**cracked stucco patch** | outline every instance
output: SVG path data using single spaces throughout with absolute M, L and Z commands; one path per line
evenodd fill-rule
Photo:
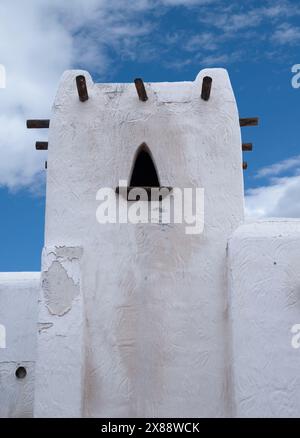
M 57 258 L 62 258 L 66 259 L 70 261 L 74 260 L 78 260 L 81 258 L 82 254 L 82 248 L 78 247 L 73 247 L 57 246 L 59 247 L 55 247 L 55 251 Z
M 74 279 L 68 276 L 68 274 L 66 270 L 59 261 L 54 261 L 45 273 L 42 283 L 46 305 L 49 311 L 53 315 L 62 316 L 71 310 L 73 300 L 79 295 L 79 284 L 75 283 Z
M 47 330 L 53 327 L 53 323 L 38 323 L 38 329 L 39 333 L 40 333 L 45 330 Z

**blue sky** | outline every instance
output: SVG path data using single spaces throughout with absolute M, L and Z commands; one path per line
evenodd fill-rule
M 241 117 L 259 116 L 261 121 L 259 128 L 242 128 L 243 142 L 254 142 L 253 153 L 244 153 L 249 166 L 245 178 L 247 214 L 250 218 L 277 217 L 300 217 L 300 153 L 299 142 L 300 90 L 292 87 L 292 66 L 300 63 L 300 2 L 295 0 L 252 1 L 194 0 L 138 0 L 134 2 L 115 0 L 75 0 L 67 2 L 56 0 L 2 0 L 0 7 L 0 64 L 5 66 L 7 78 L 6 89 L 0 89 L 0 239 L 1 243 L 0 271 L 40 270 L 40 255 L 43 244 L 45 176 L 44 165 L 46 153 L 34 151 L 35 140 L 47 139 L 47 132 L 25 130 L 25 121 L 29 118 L 50 118 L 50 110 L 59 78 L 64 70 L 70 68 L 83 68 L 90 71 L 96 82 L 130 82 L 139 75 L 146 81 L 170 81 L 193 80 L 201 69 L 207 67 L 224 67 L 228 69 L 236 96 Z

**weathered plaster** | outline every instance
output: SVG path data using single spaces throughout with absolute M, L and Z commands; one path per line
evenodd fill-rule
M 42 283 L 47 308 L 51 314 L 61 316 L 68 312 L 71 309 L 73 300 L 78 296 L 79 290 L 79 285 L 75 283 L 73 279 L 69 277 L 64 267 L 60 263 L 59 261 L 54 261 L 49 268 L 43 275 L 43 285 Z
M 244 225 L 237 229 L 229 243 L 229 268 L 232 335 L 232 356 L 235 414 L 239 417 L 300 417 L 300 350 L 293 349 L 291 343 L 292 338 L 291 327 L 300 322 L 300 220 L 273 220 Z
M 41 331 L 51 329 L 49 328 L 53 327 L 53 323 L 38 323 L 38 331 L 41 332 Z
M 82 395 L 84 416 L 222 416 L 230 415 L 230 392 L 228 388 L 228 367 L 224 334 L 227 330 L 226 313 L 226 247 L 228 237 L 243 220 L 243 189 L 241 139 L 237 107 L 227 72 L 221 69 L 208 69 L 200 72 L 194 82 L 146 84 L 149 100 L 145 103 L 140 102 L 133 84 L 94 84 L 88 72 L 70 71 L 63 75 L 54 104 L 49 134 L 45 243 L 47 247 L 79 246 L 85 249 L 80 266 L 81 284 L 84 297 L 86 353 L 77 368 L 85 363 L 85 381 Z M 137 148 L 145 142 L 151 151 L 162 185 L 176 187 L 205 187 L 205 229 L 202 235 L 185 235 L 185 224 L 100 225 L 96 220 L 96 194 L 100 187 L 116 188 L 120 179 L 128 180 Z M 73 287 L 57 263 L 57 249 L 55 257 L 48 254 L 49 266 L 55 261 L 55 270 L 49 273 L 63 278 L 72 292 L 59 300 L 63 310 L 73 299 Z M 83 104 L 78 99 L 74 77 L 81 73 L 85 74 L 90 99 Z M 213 76 L 213 87 L 210 102 L 201 100 L 202 77 Z M 48 402 L 49 416 L 57 407 Z M 65 325 L 69 312 L 60 317 Z M 56 296 L 56 278 L 51 289 Z M 44 333 L 53 333 L 53 327 Z M 49 313 L 44 322 L 49 322 Z M 55 304 L 60 293 L 54 299 Z
M 34 369 L 36 357 L 37 311 L 38 307 L 37 302 L 40 278 L 40 273 L 0 273 L 0 323 L 4 325 L 6 329 L 6 348 L 0 348 L 0 417 L 31 417 L 33 413 Z M 16 370 L 20 365 L 26 368 L 27 374 L 24 379 L 17 379 L 15 374 Z
M 31 418 L 33 414 L 34 378 L 35 368 L 35 362 L 19 361 L 17 362 L 12 361 L 8 362 L 0 362 L 0 418 Z M 25 367 L 27 373 L 25 378 L 21 379 L 17 379 L 15 373 L 18 367 L 21 366 Z
M 80 264 L 82 249 L 74 247 L 52 247 L 43 249 L 42 278 L 39 302 L 38 331 L 38 360 L 36 368 L 35 395 L 35 406 L 34 413 L 35 417 L 82 417 L 82 410 L 83 376 L 85 367 L 84 360 L 84 344 L 83 339 L 85 331 L 83 302 L 81 289 L 80 272 Z
M 299 351 L 291 347 L 291 326 L 300 323 L 300 220 L 266 221 L 242 225 L 244 209 L 241 140 L 238 111 L 227 73 L 221 69 L 202 70 L 194 82 L 146 84 L 149 101 L 140 103 L 133 84 L 94 84 L 88 72 L 68 71 L 63 75 L 53 108 L 49 133 L 45 246 L 42 258 L 41 286 L 39 274 L 0 274 L 0 324 L 6 324 L 9 348 L 0 350 L 0 417 L 32 416 L 34 384 L 34 417 L 151 417 L 300 416 Z M 199 235 L 186 235 L 185 224 L 99 224 L 96 219 L 97 202 L 96 194 L 101 187 L 115 188 L 121 179 L 128 181 L 137 149 L 144 142 L 150 148 L 162 186 L 205 188 L 205 231 Z M 74 78 L 81 72 L 86 76 L 90 100 L 82 104 L 78 99 Z M 200 99 L 202 79 L 206 74 L 213 78 L 212 94 L 208 103 Z M 19 365 L 27 368 L 27 378 L 16 380 L 15 371 Z M 36 336 L 38 341 L 38 355 L 35 374 Z M 121 210 L 128 202 L 121 198 Z M 39 311 L 36 315 L 39 294 Z

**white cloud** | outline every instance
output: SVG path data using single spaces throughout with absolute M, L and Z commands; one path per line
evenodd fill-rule
M 26 131 L 25 122 L 26 118 L 48 118 L 55 91 L 62 72 L 69 67 L 84 68 L 96 71 L 99 77 L 110 69 L 114 71 L 117 67 L 112 64 L 109 50 L 114 50 L 120 58 L 125 57 L 132 60 L 136 59 L 139 54 L 136 49 L 143 36 L 148 35 L 150 39 L 155 26 L 155 20 L 149 21 L 144 16 L 149 12 L 162 13 L 161 9 L 166 9 L 173 6 L 192 6 L 210 3 L 215 0 L 137 0 L 130 2 L 119 0 L 75 0 L 71 1 L 51 0 L 3 0 L 0 9 L 0 64 L 5 65 L 7 76 L 7 88 L 0 90 L 0 162 L 0 186 L 7 186 L 11 189 L 32 185 L 39 178 L 45 157 L 43 153 L 34 151 L 35 140 L 47 138 L 47 132 L 35 131 Z M 147 52 L 149 57 L 153 51 L 149 45 Z
M 233 51 L 232 53 L 228 53 L 218 54 L 218 53 L 205 56 L 202 57 L 202 64 L 206 66 L 218 66 L 231 63 L 235 61 L 236 59 L 240 59 L 241 57 L 241 53 L 239 52 L 235 52 Z
M 267 178 L 267 183 L 260 187 L 247 190 L 245 199 L 246 203 L 246 217 L 251 218 L 284 217 L 300 218 L 300 156 L 296 156 L 282 161 L 261 169 L 257 172 L 256 177 Z M 293 171 L 293 176 L 277 176 L 288 171 Z
M 248 190 L 246 193 L 246 216 L 249 218 L 260 218 L 281 217 L 300 218 L 300 199 L 299 195 L 300 191 L 300 176 L 293 176 L 295 177 L 281 178 L 268 185 L 253 189 Z
M 35 151 L 34 144 L 36 140 L 47 139 L 47 131 L 26 130 L 25 123 L 27 118 L 49 118 L 51 106 L 60 76 L 66 68 L 85 68 L 91 71 L 96 71 L 99 79 L 109 72 L 109 77 L 113 77 L 120 63 L 112 64 L 111 51 L 120 58 L 135 60 L 144 53 L 148 60 L 160 53 L 162 62 L 171 68 L 175 65 L 181 67 L 196 63 L 203 65 L 214 65 L 227 63 L 238 58 L 241 54 L 239 48 L 233 47 L 229 50 L 227 43 L 230 38 L 248 37 L 247 29 L 256 27 L 264 20 L 274 20 L 277 27 L 273 39 L 279 38 L 282 43 L 292 41 L 297 35 L 297 29 L 286 26 L 279 25 L 277 19 L 298 14 L 299 8 L 286 1 L 279 0 L 267 3 L 267 6 L 247 10 L 237 2 L 234 6 L 215 0 L 136 0 L 132 2 L 121 0 L 75 0 L 71 1 L 53 0 L 2 0 L 0 11 L 0 64 L 5 65 L 7 76 L 7 89 L 0 89 L 0 186 L 7 186 L 12 189 L 24 186 L 31 186 L 38 179 L 46 155 Z M 194 15 L 201 13 L 204 26 L 199 35 L 180 26 L 172 34 L 155 33 L 158 17 L 176 5 L 189 8 L 199 6 Z M 179 55 L 168 60 L 168 53 L 175 45 Z M 185 60 L 182 51 L 195 54 Z M 214 2 L 217 6 L 213 13 L 203 13 L 210 10 Z M 153 39 L 160 44 L 159 51 Z
M 0 89 L 0 185 L 6 185 L 10 188 L 14 188 L 24 185 L 30 185 L 43 167 L 44 156 L 34 151 L 34 142 L 46 134 L 38 132 L 26 132 L 25 121 L 27 117 L 47 117 L 54 94 L 56 85 L 62 71 L 70 65 L 72 44 L 70 36 L 58 22 L 54 23 L 43 18 L 41 14 L 41 8 L 37 5 L 37 1 L 23 2 L 15 0 L 7 2 L 6 6 L 0 8 L 0 59 L 6 70 L 6 89 Z
M 258 171 L 255 176 L 256 178 L 273 177 L 278 175 L 289 170 L 295 169 L 300 167 L 300 155 L 297 156 L 293 157 L 292 157 L 271 165 L 263 168 Z
M 216 35 L 211 32 L 203 32 L 198 34 L 194 35 L 186 42 L 185 47 L 186 50 L 191 52 L 200 50 L 209 51 L 213 51 L 217 49 L 219 44 L 217 43 L 219 42 L 217 38 L 216 39 Z
M 276 23 L 280 20 L 284 18 L 294 17 L 300 14 L 300 7 L 290 1 L 284 0 L 278 0 L 276 1 L 268 2 L 268 5 L 257 7 L 251 7 L 249 4 L 244 7 L 239 3 L 232 2 L 230 6 L 229 5 L 218 7 L 214 10 L 208 10 L 207 13 L 200 16 L 200 21 L 206 24 L 208 24 L 230 35 L 239 34 L 242 38 L 243 34 L 241 31 L 251 28 L 255 28 L 263 24 L 271 25 Z
M 290 44 L 291 45 L 299 43 L 300 39 L 300 27 L 293 26 L 287 23 L 282 23 L 277 29 L 274 33 L 272 38 L 274 42 L 284 45 L 286 44 Z
M 13 189 L 34 184 L 39 178 L 45 157 L 43 153 L 35 151 L 34 145 L 36 140 L 47 138 L 47 132 L 40 130 L 26 131 L 25 122 L 27 118 L 49 118 L 50 110 L 59 79 L 63 71 L 71 67 L 82 67 L 90 70 L 95 69 L 100 77 L 106 72 L 109 67 L 113 69 L 107 48 L 115 50 L 119 53 L 133 54 L 138 38 L 153 31 L 153 26 L 144 19 L 143 13 L 151 9 L 155 2 L 148 0 L 138 0 L 132 3 L 119 0 L 75 0 L 68 2 L 57 0 L 6 0 L 1 3 L 0 14 L 0 63 L 5 66 L 8 86 L 0 91 L 0 185 Z
M 176 60 L 175 64 L 181 67 L 189 64 L 195 60 L 199 60 L 202 64 L 223 66 L 237 61 L 242 62 L 252 56 L 252 59 L 274 57 L 283 59 L 284 51 L 283 44 L 293 45 L 299 42 L 300 28 L 289 23 L 282 24 L 282 21 L 287 22 L 300 15 L 300 6 L 288 0 L 267 0 L 263 5 L 257 6 L 258 2 L 250 2 L 246 4 L 237 1 L 229 3 L 220 1 L 208 7 L 203 6 L 198 15 L 198 20 L 201 24 L 201 31 L 197 34 L 187 32 L 186 36 L 182 38 L 181 46 L 187 53 L 188 59 Z M 188 54 L 194 52 L 193 58 Z

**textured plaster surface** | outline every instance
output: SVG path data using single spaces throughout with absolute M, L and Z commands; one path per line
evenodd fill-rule
M 59 261 L 54 261 L 49 268 L 46 275 L 43 283 L 43 287 L 46 304 L 48 309 L 51 314 L 61 316 L 68 312 L 71 309 L 74 298 L 78 295 L 79 289 L 79 285 L 76 285 L 72 277 L 69 277 L 65 269 Z
M 65 72 L 54 104 L 49 134 L 49 144 L 45 247 L 43 253 L 42 273 L 0 274 L 0 322 L 7 328 L 7 349 L 0 349 L 0 417 L 31 417 L 34 409 L 35 417 L 216 417 L 220 416 L 257 417 L 300 417 L 300 352 L 292 347 L 292 326 L 300 323 L 300 220 L 272 220 L 240 225 L 243 221 L 243 190 L 241 140 L 237 108 L 226 71 L 219 69 L 201 71 L 195 82 L 146 84 L 149 100 L 144 103 L 139 101 L 133 84 L 94 84 L 87 72 Z M 96 194 L 100 187 L 116 188 L 120 179 L 128 180 L 137 149 L 144 142 L 150 148 L 162 186 L 182 187 L 202 187 L 205 191 L 205 226 L 202 235 L 185 235 L 185 224 L 99 224 L 96 219 L 97 202 Z M 75 84 L 75 75 L 85 73 L 90 99 L 84 103 L 79 102 Z M 211 99 L 207 103 L 200 99 L 202 76 L 213 76 Z M 26 378 L 17 380 L 14 371 L 20 365 L 28 369 Z M 126 209 L 126 200 L 122 197 L 120 209 Z
M 84 347 L 83 342 L 84 331 L 83 316 L 83 306 L 80 283 L 80 261 L 82 253 L 81 248 L 60 246 L 62 247 L 45 248 L 43 252 L 42 277 L 39 304 L 38 327 L 38 359 L 36 369 L 35 396 L 35 402 L 34 417 L 82 417 L 82 404 L 84 361 L 83 352 Z
M 293 325 L 300 323 L 300 221 L 286 220 L 272 220 L 251 224 L 245 224 L 236 231 L 229 244 L 229 276 L 231 305 L 233 382 L 235 406 L 235 414 L 239 417 L 300 417 L 300 349 L 293 349 L 291 344 L 292 336 L 291 329 Z
M 49 287 L 44 288 L 44 313 L 40 323 L 54 323 L 50 330 L 40 330 L 39 344 L 44 352 L 38 359 L 49 383 L 38 381 L 36 396 L 38 413 L 61 414 L 58 406 L 64 406 L 64 413 L 72 412 L 74 400 L 71 396 L 60 397 L 62 381 L 47 377 L 50 369 L 56 369 L 66 379 L 71 370 L 84 370 L 83 416 L 230 416 L 231 404 L 229 362 L 227 355 L 227 314 L 226 251 L 227 239 L 243 219 L 243 190 L 241 140 L 237 107 L 227 72 L 221 69 L 203 70 L 194 82 L 146 84 L 149 100 L 145 103 L 138 100 L 134 84 L 94 84 L 88 72 L 70 71 L 65 73 L 61 81 L 51 116 L 47 178 L 46 247 L 82 247 L 84 251 L 80 265 L 81 287 L 84 298 L 85 330 L 81 319 L 73 319 L 74 304 L 80 299 L 71 274 L 57 264 L 58 251 L 52 262 L 50 252 L 46 257 L 47 265 L 44 269 Z M 128 180 L 137 148 L 145 142 L 151 151 L 162 185 L 176 187 L 201 187 L 205 189 L 205 229 L 202 235 L 185 235 L 185 224 L 100 225 L 96 220 L 96 193 L 102 187 L 117 187 L 120 179 Z M 86 76 L 89 100 L 82 104 L 78 99 L 74 77 L 81 72 Z M 213 77 L 213 87 L 209 103 L 200 99 L 202 79 L 206 74 Z M 62 361 L 60 339 L 56 333 L 57 325 L 70 337 L 64 345 L 70 351 Z M 83 332 L 86 351 L 79 361 L 75 359 L 74 348 L 78 349 Z M 42 397 L 46 387 L 50 392 L 50 404 Z M 61 295 L 55 289 L 61 280 Z
M 40 273 L 0 273 L 0 324 L 4 325 L 6 329 L 6 348 L 0 348 L 0 417 L 31 417 L 33 413 L 34 369 L 36 357 L 36 350 L 38 295 L 40 277 Z M 24 379 L 17 379 L 15 374 L 16 370 L 19 366 L 26 367 L 27 374 Z

